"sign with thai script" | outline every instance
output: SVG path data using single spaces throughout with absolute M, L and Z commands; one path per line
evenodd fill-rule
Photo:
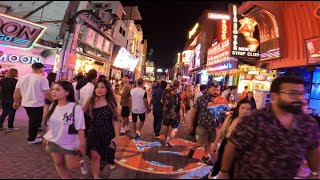
M 228 15 L 222 14 L 212 13 L 208 13 L 208 19 L 214 19 L 229 20 L 230 18 L 230 16 Z
M 4 45 L 28 49 L 33 47 L 34 43 L 39 39 L 46 29 L 46 27 L 21 19 L 15 17 L 0 13 L 0 45 Z
M 230 33 L 231 35 L 230 41 L 231 45 L 231 53 L 230 55 L 234 57 L 251 58 L 259 58 L 260 56 L 260 44 L 259 33 L 257 25 L 257 23 L 254 19 L 249 17 L 245 17 L 239 14 L 238 13 L 238 9 L 236 5 L 231 5 L 231 29 L 232 33 Z
M 229 52 L 230 52 L 229 39 L 226 39 L 226 40 L 216 44 L 208 49 L 207 56 L 207 67 L 209 68 L 214 66 L 217 64 L 223 63 L 227 61 L 230 61 Z M 209 70 L 208 70 L 209 73 L 213 72 Z
M 230 62 L 221 63 L 214 65 L 210 67 L 207 67 L 207 71 L 210 72 L 214 72 L 226 70 L 235 69 L 237 68 L 237 62 L 235 61 L 228 61 Z

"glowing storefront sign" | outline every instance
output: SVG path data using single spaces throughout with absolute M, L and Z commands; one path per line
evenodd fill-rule
M 208 49 L 207 56 L 207 67 L 211 67 L 217 64 L 225 62 L 230 60 L 229 53 L 230 52 L 229 39 L 226 39 L 226 40 L 216 44 Z M 209 73 L 212 73 L 210 72 L 212 71 L 208 70 Z
M 11 54 L 10 55 L 5 53 L 0 56 L 0 62 L 8 62 L 17 63 L 19 62 L 25 64 L 42 63 L 42 59 L 40 57 L 26 56 Z
M 127 70 L 128 70 L 133 72 L 139 60 L 138 58 L 137 58 L 128 51 L 125 48 L 121 47 L 115 59 L 113 66 Z
M 230 62 L 222 63 L 214 65 L 215 66 L 207 67 L 208 72 L 215 72 L 225 70 L 233 69 L 237 68 L 237 63 L 236 61 L 232 61 Z
M 146 74 L 153 74 L 154 72 L 154 67 L 146 67 Z
M 209 79 L 208 73 L 204 70 L 201 71 L 201 75 L 200 78 L 201 76 L 200 84 L 207 84 L 208 82 L 208 77 Z
M 258 58 L 260 57 L 259 48 L 260 45 L 259 40 L 259 34 L 257 26 L 257 22 L 252 18 L 246 17 L 241 16 L 243 15 L 238 14 L 237 6 L 236 5 L 232 5 L 232 17 L 231 15 L 232 23 L 231 22 L 232 29 L 231 41 L 232 43 L 231 56 L 238 57 L 254 58 Z
M 183 51 L 182 54 L 182 62 L 187 65 L 189 65 L 192 60 L 194 57 L 194 51 L 192 50 L 185 50 L 187 51 Z
M 3 45 L 17 47 L 27 49 L 32 48 L 35 42 L 39 39 L 46 29 L 46 27 L 28 21 L 4 14 L 0 13 L 0 45 Z
M 229 15 L 221 14 L 212 13 L 208 13 L 208 19 L 214 19 L 229 20 L 230 18 L 230 16 Z
M 197 30 L 198 26 L 199 28 L 199 23 L 196 23 L 196 24 L 190 32 L 189 30 L 189 39 L 194 35 Z
M 157 72 L 162 73 L 164 71 L 161 69 L 157 69 Z
M 219 41 L 223 41 L 227 39 L 229 36 L 229 30 L 228 26 L 229 24 L 229 20 L 223 20 L 219 21 L 219 32 L 218 30 L 219 34 L 218 37 Z

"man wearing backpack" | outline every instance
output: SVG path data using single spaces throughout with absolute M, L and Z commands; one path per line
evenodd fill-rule
M 172 140 L 175 136 L 178 130 L 180 119 L 180 110 L 181 108 L 184 112 L 184 107 L 182 103 L 181 92 L 179 92 L 179 90 L 180 82 L 176 80 L 173 83 L 173 87 L 169 89 L 166 90 L 163 99 L 162 97 L 163 107 L 163 116 L 164 118 L 163 125 L 166 126 L 165 131 L 165 136 L 166 142 L 165 140 L 165 145 L 169 147 L 172 147 Z M 169 129 L 171 125 L 172 130 L 169 134 Z M 184 118 L 184 116 L 181 117 Z

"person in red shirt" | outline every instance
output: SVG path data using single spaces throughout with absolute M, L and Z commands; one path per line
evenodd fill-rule
M 238 100 L 241 100 L 246 97 L 246 95 L 248 91 L 248 86 L 245 86 L 243 91 L 240 96 L 240 99 Z

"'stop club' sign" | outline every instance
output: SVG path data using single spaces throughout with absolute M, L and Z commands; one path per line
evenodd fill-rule
M 46 29 L 46 27 L 28 21 L 4 14 L 0 13 L 0 45 L 4 45 L 28 49 L 33 47 L 34 43 L 40 38 L 42 34 Z

